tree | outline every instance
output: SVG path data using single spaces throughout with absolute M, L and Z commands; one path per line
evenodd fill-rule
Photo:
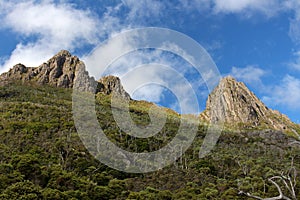
M 292 161 L 292 165 L 291 167 L 286 174 L 282 173 L 280 173 L 282 174 L 277 176 L 273 176 L 267 180 L 272 183 L 277 188 L 279 195 L 274 197 L 267 198 L 263 198 L 258 196 L 253 195 L 247 192 L 241 191 L 239 191 L 240 196 L 241 195 L 245 195 L 252 198 L 262 200 L 296 200 L 298 199 L 296 195 L 295 190 L 297 182 L 296 179 L 297 175 L 297 171 L 295 167 L 293 165 L 293 159 Z M 280 185 L 274 180 L 278 180 L 282 182 L 283 184 L 284 185 Z M 285 188 L 288 192 L 288 194 L 286 195 L 284 194 L 284 190 Z
M 16 183 L 6 188 L 0 196 L 0 199 L 18 200 L 21 199 L 28 200 L 32 199 L 33 200 L 37 199 L 41 199 L 41 195 L 40 188 L 31 182 L 27 180 L 25 181 Z

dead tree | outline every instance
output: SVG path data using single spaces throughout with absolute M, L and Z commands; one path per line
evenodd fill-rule
M 275 197 L 265 198 L 259 197 L 243 191 L 239 191 L 240 196 L 241 195 L 245 195 L 252 198 L 262 200 L 297 200 L 296 193 L 295 194 L 296 183 L 297 171 L 293 165 L 293 159 L 292 162 L 292 166 L 285 176 L 284 173 L 280 173 L 282 174 L 278 176 L 274 176 L 268 179 L 273 185 L 275 185 L 278 191 L 279 195 Z M 283 188 L 286 188 L 289 193 L 288 196 L 284 195 L 283 192 Z M 282 182 L 284 186 L 284 187 L 280 186 L 275 180 L 278 180 Z

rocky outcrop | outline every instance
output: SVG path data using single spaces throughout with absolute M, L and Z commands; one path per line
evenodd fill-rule
M 111 94 L 112 92 L 116 92 L 117 94 L 123 98 L 128 99 L 130 99 L 130 96 L 124 89 L 119 78 L 118 77 L 109 75 L 109 76 L 102 77 L 98 82 L 97 92 L 100 92 L 106 94 Z
M 267 107 L 241 82 L 237 82 L 234 78 L 229 76 L 222 79 L 219 84 L 208 97 L 205 111 L 201 113 L 200 118 L 211 123 L 216 123 L 221 122 L 226 124 L 230 127 L 249 128 L 255 128 L 260 127 L 273 129 L 287 132 L 298 135 L 295 130 L 300 130 L 299 126 L 291 122 L 288 117 L 276 111 L 272 110 Z M 33 83 L 43 85 L 48 85 L 65 88 L 76 88 L 82 91 L 89 91 L 95 93 L 99 92 L 108 95 L 115 91 L 121 98 L 130 99 L 129 95 L 124 89 L 119 78 L 112 76 L 106 76 L 97 81 L 92 77 L 90 77 L 83 62 L 77 57 L 71 55 L 68 51 L 62 50 L 48 61 L 37 67 L 27 67 L 22 64 L 17 64 L 7 72 L 0 75 L 0 86 L 19 81 L 25 83 Z
M 72 56 L 68 51 L 62 50 L 57 54 L 46 62 L 38 67 L 28 67 L 28 68 L 21 64 L 16 65 L 6 73 L 2 74 L 1 82 L 17 81 L 18 80 L 23 82 L 30 81 L 34 81 L 40 84 L 47 84 L 53 86 L 68 88 L 72 88 L 75 76 L 76 71 L 81 70 L 78 68 L 84 68 L 84 64 L 75 56 Z
M 260 127 L 269 128 L 277 130 L 288 130 L 293 132 L 295 124 L 290 121 L 288 117 L 276 111 L 270 109 L 262 102 L 256 97 L 254 93 L 249 90 L 243 82 L 237 82 L 233 77 L 229 76 L 222 79 L 218 85 L 212 92 L 209 96 L 206 103 L 206 108 L 204 112 L 200 116 L 200 117 L 212 123 L 216 123 L 221 122 L 230 125 L 231 127 L 243 125 L 243 128 L 248 127 Z
M 0 86 L 13 82 L 20 81 L 24 83 L 29 82 L 33 82 L 42 85 L 49 85 L 57 87 L 67 88 L 71 88 L 75 87 L 82 91 L 88 91 L 96 93 L 99 92 L 106 94 L 109 94 L 113 91 L 117 92 L 121 97 L 125 98 L 130 99 L 129 94 L 124 90 L 118 77 L 110 76 L 104 77 L 97 82 L 93 77 L 89 77 L 89 75 L 85 68 L 85 64 L 81 61 L 76 56 L 72 56 L 67 50 L 62 50 L 46 62 L 41 65 L 37 67 L 27 67 L 22 64 L 17 64 L 11 69 L 7 72 L 0 75 Z

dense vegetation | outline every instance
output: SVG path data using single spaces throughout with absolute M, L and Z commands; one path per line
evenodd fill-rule
M 16 84 L 0 88 L 0 184 L 0 199 L 250 199 L 245 193 L 262 197 L 273 197 L 279 195 L 277 187 L 272 181 L 273 180 L 279 185 L 284 195 L 292 199 L 292 194 L 284 184 L 284 177 L 291 178 L 296 197 L 300 198 L 300 181 L 295 172 L 300 173 L 300 145 L 296 142 L 291 143 L 292 139 L 279 132 L 268 130 L 224 131 L 221 136 L 215 149 L 205 158 L 200 159 L 198 154 L 205 135 L 206 125 L 200 125 L 196 138 L 187 152 L 172 165 L 155 172 L 143 174 L 129 174 L 112 169 L 102 164 L 91 156 L 83 145 L 75 129 L 72 114 L 72 90 L 44 86 Z M 162 131 L 154 137 L 143 139 L 138 139 L 130 136 L 119 130 L 112 116 L 109 96 L 98 94 L 96 98 L 97 106 L 96 106 L 99 123 L 109 138 L 122 148 L 132 151 L 142 152 L 153 151 L 162 147 L 172 139 L 178 130 L 180 116 L 169 110 L 167 122 Z M 147 112 L 152 103 L 133 101 L 130 106 L 130 113 L 133 120 L 139 125 L 149 124 L 149 117 Z

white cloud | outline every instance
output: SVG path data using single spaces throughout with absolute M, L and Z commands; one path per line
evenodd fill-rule
M 289 66 L 296 70 L 299 70 L 300 72 L 300 51 L 299 51 L 295 53 L 294 52 L 295 60 L 293 62 L 289 63 Z
M 300 41 L 300 19 L 291 19 L 290 23 L 289 36 L 291 37 L 294 42 L 299 43 Z
M 287 75 L 283 78 L 284 79 L 277 84 L 279 85 L 274 86 L 271 91 L 269 95 L 263 97 L 263 101 L 272 106 L 283 106 L 288 108 L 292 110 L 299 109 L 300 109 L 300 79 L 298 79 L 292 76 L 288 75 Z
M 192 102 L 194 93 L 197 88 L 193 88 L 186 83 L 189 82 L 192 87 L 196 85 L 190 80 L 186 81 L 183 76 L 190 71 L 187 66 L 170 55 L 166 55 L 161 51 L 156 51 L 150 52 L 135 52 L 119 58 L 108 70 L 109 74 L 113 74 L 119 76 L 126 91 L 135 99 L 142 100 L 146 100 L 158 103 L 165 97 L 164 89 L 168 89 L 174 93 L 174 95 L 180 99 L 181 104 L 178 108 L 182 109 L 187 113 L 194 113 L 198 112 L 195 103 L 198 101 Z
M 214 53 L 212 52 L 216 51 L 222 49 L 222 48 L 224 44 L 224 42 L 216 40 L 212 41 L 211 41 L 208 43 L 202 45 L 205 47 L 206 51 Z
M 294 42 L 299 43 L 300 43 L 300 1 L 296 0 L 288 0 L 290 1 L 286 1 L 285 7 L 290 10 L 294 12 L 294 16 L 290 21 L 289 35 Z
M 223 12 L 224 13 L 239 13 L 244 12 L 242 13 L 247 13 L 255 11 L 261 12 L 267 16 L 272 16 L 282 9 L 282 7 L 280 7 L 281 3 L 281 1 L 277 0 L 238 0 L 240 1 L 232 0 L 213 0 L 214 7 L 214 11 L 217 13 Z
M 126 91 L 134 98 L 140 98 L 157 102 L 163 99 L 164 95 L 164 90 L 155 86 L 145 86 L 145 84 L 157 84 L 162 85 L 169 89 L 173 88 L 176 97 L 180 97 L 181 109 L 186 113 L 198 113 L 198 107 L 194 105 L 199 101 L 192 98 L 195 91 L 197 98 L 202 94 L 200 90 L 204 83 L 201 77 L 209 79 L 215 80 L 216 68 L 210 61 L 210 57 L 199 46 L 196 52 L 192 45 L 186 45 L 188 40 L 184 40 L 180 37 L 180 41 L 177 40 L 178 44 L 173 41 L 176 37 L 168 32 L 168 38 L 161 40 L 157 40 L 156 34 L 153 34 L 154 29 L 149 29 L 151 34 L 146 31 L 137 31 L 127 31 L 111 38 L 84 59 L 87 65 L 89 72 L 94 76 L 105 74 L 111 74 L 119 76 Z M 179 81 L 180 77 L 175 77 L 176 74 L 184 77 L 188 77 L 191 87 L 183 87 L 183 81 Z M 169 72 L 164 70 L 165 65 L 177 72 L 172 75 Z M 188 62 L 197 64 L 202 66 L 193 67 Z M 151 47 L 155 46 L 155 50 L 151 49 L 142 49 L 146 47 Z M 166 37 L 160 32 L 159 39 Z M 134 95 L 134 91 L 139 88 L 138 93 Z M 138 70 L 141 66 L 144 70 Z M 156 64 L 156 67 L 150 67 L 152 66 Z M 157 66 L 158 63 L 162 66 Z M 153 97 L 150 96 L 152 92 Z
M 263 85 L 261 79 L 267 72 L 264 70 L 256 66 L 248 66 L 244 68 L 232 67 L 230 74 L 234 77 L 248 84 L 256 85 L 259 84 L 260 86 Z
M 282 0 L 189 0 L 191 1 L 185 0 L 179 0 L 180 4 L 183 9 L 192 10 L 197 10 L 201 12 L 208 10 L 212 11 L 215 14 L 219 14 L 221 13 L 226 14 L 230 13 L 239 14 L 243 17 L 249 17 L 254 16 L 255 13 L 260 13 L 268 17 L 271 17 L 278 14 L 278 13 L 289 8 L 289 9 L 293 8 L 287 2 L 295 0 L 280 1 Z
M 133 60 L 123 60 L 122 57 L 134 49 L 134 48 L 130 41 L 132 39 L 129 37 L 134 37 L 134 34 L 129 35 L 120 33 L 117 37 L 113 34 L 108 40 L 102 43 L 98 46 L 89 54 L 83 57 L 82 59 L 85 63 L 90 75 L 98 79 L 103 75 L 107 74 L 109 72 L 109 74 L 113 74 L 112 71 L 107 71 L 110 69 L 108 68 L 114 61 L 123 62 L 124 66 L 120 65 L 118 69 L 114 68 L 114 73 L 116 73 L 117 71 L 119 76 L 123 71 L 128 68 L 128 64 Z M 133 59 L 134 62 L 137 59 Z
M 161 1 L 153 0 L 144 0 L 140 1 L 132 0 L 122 0 L 123 4 L 129 8 L 130 8 L 130 10 L 127 16 L 128 16 L 128 20 L 132 21 L 137 20 L 151 19 L 156 18 L 160 16 L 164 13 L 166 6 L 166 1 L 165 3 Z
M 95 34 L 93 30 L 96 25 L 95 20 L 91 18 L 90 14 L 86 11 L 77 10 L 66 4 L 57 5 L 53 3 L 48 3 L 43 2 L 39 4 L 38 4 L 31 1 L 27 2 L 22 2 L 15 5 L 10 9 L 6 16 L 4 20 L 5 25 L 9 27 L 14 31 L 27 36 L 35 34 L 49 37 L 51 41 L 52 39 L 59 40 L 63 45 L 71 42 L 75 42 L 79 38 L 83 38 L 89 42 L 93 42 Z
M 196 61 L 193 55 L 189 55 L 186 51 L 176 44 L 169 42 L 164 42 L 160 48 L 163 49 L 171 50 L 172 52 L 177 54 L 178 55 L 179 55 L 183 58 L 190 63 L 196 63 Z
M 146 100 L 158 103 L 165 98 L 165 89 L 168 89 L 173 92 L 175 96 L 179 98 L 181 103 L 180 108 L 182 110 L 186 113 L 198 113 L 198 108 L 194 105 L 198 103 L 193 96 L 198 87 L 193 80 L 184 81 L 184 76 L 189 76 L 193 71 L 187 62 L 179 59 L 174 54 L 168 53 L 158 49 L 154 50 L 138 50 L 125 54 L 133 49 L 131 41 L 126 37 L 120 37 L 120 38 L 109 41 L 104 45 L 99 47 L 94 53 L 86 58 L 89 71 L 92 70 L 92 74 L 97 74 L 102 73 L 107 74 L 111 74 L 119 76 L 126 91 L 135 99 L 142 100 Z M 179 46 L 167 46 L 175 51 L 179 51 Z M 185 84 L 189 82 L 193 88 Z M 200 78 L 199 74 L 198 83 Z M 113 63 L 109 63 L 113 60 Z M 187 57 L 188 55 L 183 54 Z M 108 68 L 104 71 L 107 66 Z
M 240 14 L 239 16 L 248 18 L 253 16 L 257 13 L 260 13 L 270 18 L 271 17 L 276 16 L 285 12 L 290 12 L 294 16 L 290 20 L 290 26 L 288 32 L 292 40 L 297 43 L 300 43 L 300 0 L 284 0 L 286 1 L 278 0 L 238 0 L 240 1 L 234 0 L 211 0 L 213 5 L 211 8 L 216 14 L 221 13 L 225 13 L 225 14 L 229 13 Z
M 271 18 L 279 15 L 283 13 L 291 13 L 290 26 L 288 32 L 291 39 L 295 42 L 300 43 L 300 1 L 298 0 L 244 0 L 189 0 L 179 0 L 180 6 L 187 12 L 197 10 L 200 12 L 207 11 L 216 15 L 221 14 L 234 14 L 238 15 L 238 17 L 246 19 L 257 16 L 257 14 L 261 14 L 267 18 Z
M 74 8 L 71 4 L 63 3 L 57 4 L 52 1 L 43 1 L 1 1 L 0 15 L 1 17 L 0 21 L 2 29 L 8 29 L 20 36 L 25 40 L 21 40 L 9 57 L 0 68 L 0 72 L 6 71 L 14 65 L 20 62 L 28 66 L 37 66 L 49 58 L 62 49 L 73 50 L 87 44 L 95 44 L 99 38 L 99 33 L 104 34 L 111 30 L 117 22 L 117 19 L 104 15 L 104 21 L 99 21 L 90 11 Z M 26 41 L 29 38 L 35 38 L 30 40 L 31 42 Z
M 143 65 L 131 71 L 121 78 L 124 83 L 125 83 L 126 87 L 130 87 L 129 90 L 130 91 L 140 86 L 148 86 L 146 87 L 141 87 L 139 90 L 140 97 L 146 98 L 146 100 L 153 100 L 156 102 L 160 102 L 164 97 L 164 91 L 167 89 L 171 91 L 175 95 L 178 100 L 181 112 L 186 113 L 198 113 L 198 105 L 195 92 L 190 83 L 183 77 L 181 73 L 175 70 L 171 66 L 167 66 L 159 64 L 150 64 L 148 65 Z
M 211 7 L 212 2 L 209 0 L 179 0 L 179 1 L 181 8 L 181 9 L 190 10 L 195 10 L 195 9 L 199 11 L 209 10 Z
M 131 97 L 134 99 L 142 100 L 146 100 L 151 102 L 158 103 L 162 100 L 163 92 L 164 92 L 164 88 L 158 85 L 154 84 L 148 84 L 150 85 L 145 85 L 138 88 L 133 93 Z

